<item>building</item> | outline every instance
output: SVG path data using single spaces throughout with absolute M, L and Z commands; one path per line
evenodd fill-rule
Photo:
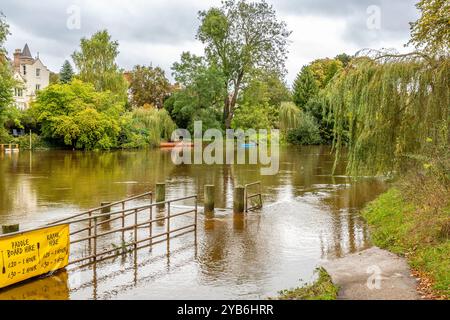
M 14 90 L 14 98 L 16 105 L 19 109 L 24 110 L 28 108 L 30 102 L 36 97 L 36 92 L 48 86 L 50 78 L 50 71 L 42 62 L 39 57 L 39 54 L 36 58 L 32 58 L 31 51 L 26 43 L 23 50 L 17 49 L 15 50 L 13 59 L 11 63 L 12 65 L 14 78 L 20 83 Z

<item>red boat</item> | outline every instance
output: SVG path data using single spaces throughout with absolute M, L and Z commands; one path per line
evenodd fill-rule
M 159 147 L 162 148 L 171 148 L 180 147 L 178 148 L 185 147 L 193 147 L 193 143 L 189 142 L 177 141 L 179 142 L 161 142 Z

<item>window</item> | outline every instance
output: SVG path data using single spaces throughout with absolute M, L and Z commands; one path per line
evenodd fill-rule
M 19 88 L 15 88 L 14 91 L 15 96 L 18 97 L 22 97 L 23 95 L 23 89 Z
M 36 84 L 36 91 L 39 91 L 40 89 L 40 84 Z
M 23 65 L 23 75 L 26 75 L 26 65 Z
M 40 75 L 40 73 L 41 69 L 37 68 L 36 71 L 36 76 L 39 77 Z

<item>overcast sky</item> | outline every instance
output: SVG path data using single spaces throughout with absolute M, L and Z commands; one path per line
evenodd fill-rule
M 161 66 L 171 79 L 171 65 L 178 60 L 183 51 L 190 51 L 200 55 L 203 51 L 202 44 L 194 39 L 198 25 L 197 12 L 215 5 L 220 5 L 220 0 L 93 0 L 41 0 L 37 1 L 23 0 L 1 0 L 0 8 L 10 26 L 11 34 L 7 40 L 6 47 L 11 57 L 15 48 L 23 48 L 24 44 L 28 43 L 33 55 L 39 54 L 42 61 L 53 71 L 58 72 L 64 60 L 68 59 L 72 62 L 70 56 L 78 47 L 80 38 L 89 36 L 101 29 L 108 29 L 114 40 L 118 40 L 120 44 L 118 62 L 121 68 L 130 69 L 137 64 L 151 64 Z M 287 81 L 291 83 L 302 66 L 317 58 L 332 57 L 343 52 L 352 54 L 363 48 L 394 48 L 401 52 L 408 51 L 403 45 L 409 40 L 409 22 L 417 20 L 418 13 L 414 5 L 417 0 L 269 0 L 276 10 L 279 18 L 287 23 L 288 28 L 292 31 L 289 57 L 286 64 L 288 72 Z M 79 28 L 76 19 L 78 9 L 80 13 Z

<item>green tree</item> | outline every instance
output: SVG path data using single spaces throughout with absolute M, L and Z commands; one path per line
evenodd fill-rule
M 281 105 L 279 115 L 279 119 L 280 123 L 279 126 L 282 131 L 286 134 L 289 130 L 296 128 L 298 126 L 300 122 L 301 110 L 292 102 L 283 102 Z
M 211 65 L 218 65 L 225 78 L 223 85 L 225 91 L 223 109 L 223 117 L 225 125 L 229 129 L 234 113 L 234 109 L 246 75 L 252 70 L 257 69 L 275 70 L 281 74 L 284 70 L 284 64 L 287 53 L 287 39 L 290 34 L 284 22 L 278 21 L 274 8 L 264 1 L 256 2 L 249 2 L 245 0 L 226 0 L 220 8 L 214 8 L 198 13 L 201 23 L 196 37 L 206 45 L 206 56 Z
M 313 73 L 310 67 L 304 66 L 299 73 L 296 78 L 293 85 L 293 101 L 298 107 L 303 108 L 307 104 L 309 100 L 317 95 L 319 90 L 318 89 L 317 83 Z
M 50 72 L 49 79 L 49 85 L 56 84 L 60 82 L 60 76 L 59 74 L 54 72 Z
M 232 129 L 256 129 L 254 130 L 263 129 L 271 129 L 271 123 L 269 117 L 269 107 L 267 104 L 263 105 L 253 104 L 249 103 L 245 103 L 237 106 L 231 125 Z
M 164 109 L 146 108 L 136 108 L 131 111 L 124 114 L 121 118 L 121 125 L 122 129 L 120 143 L 122 148 L 134 148 L 150 146 L 158 146 L 161 140 L 169 140 L 173 131 L 176 129 L 176 125 L 172 120 L 168 112 Z
M 205 59 L 186 52 L 181 55 L 181 61 L 174 64 L 172 68 L 174 77 L 182 89 L 176 92 L 166 101 L 165 106 L 179 127 L 184 128 L 192 129 L 193 122 L 197 120 L 203 120 L 203 129 L 212 128 L 221 128 L 221 112 L 223 100 L 225 93 L 223 85 L 224 81 L 224 77 L 221 71 L 217 67 L 209 65 Z
M 450 41 L 450 2 L 447 0 L 421 0 L 415 6 L 420 10 L 421 14 L 420 18 L 415 22 L 410 23 L 411 29 L 411 40 L 408 42 L 415 45 L 417 49 L 424 49 L 428 54 L 449 55 Z
M 335 60 L 339 60 L 342 64 L 344 68 L 349 64 L 353 57 L 345 53 L 343 53 L 338 55 L 335 58 Z
M 309 114 L 302 112 L 300 112 L 299 120 L 297 126 L 293 129 L 289 130 L 287 136 L 287 141 L 293 144 L 304 145 L 317 145 L 323 142 L 321 138 L 319 127 L 316 122 L 315 118 Z
M 74 72 L 72 67 L 69 61 L 67 60 L 65 60 L 60 71 L 59 78 L 61 83 L 65 84 L 71 82 L 73 77 L 74 77 Z
M 320 89 L 324 89 L 331 80 L 339 71 L 343 69 L 343 64 L 340 60 L 334 59 L 327 58 L 323 59 L 318 59 L 312 62 L 309 66 L 316 80 L 317 87 Z
M 9 108 L 11 108 L 13 101 L 13 89 L 17 84 L 13 77 L 12 72 L 7 59 L 6 58 L 6 51 L 4 47 L 4 43 L 9 35 L 9 26 L 4 19 L 4 15 L 0 11 L 0 140 L 4 140 L 8 138 L 8 134 L 4 127 L 4 124 L 8 117 L 7 113 Z
M 109 149 L 117 146 L 117 141 L 120 131 L 119 116 L 123 111 L 123 103 L 117 100 L 116 96 L 112 95 L 108 92 L 97 92 L 92 84 L 86 83 L 79 80 L 74 80 L 68 84 L 56 84 L 41 90 L 32 106 L 32 112 L 41 126 L 41 132 L 42 136 L 73 148 L 86 149 Z
M 118 49 L 119 43 L 111 40 L 111 37 L 106 30 L 95 33 L 90 39 L 82 38 L 80 44 L 80 50 L 73 53 L 72 57 L 79 72 L 78 77 L 81 80 L 93 84 L 97 91 L 104 91 L 109 90 L 120 97 L 124 103 L 127 99 L 127 84 L 122 71 L 118 66 L 115 61 L 119 53 Z
M 131 73 L 130 88 L 132 95 L 132 103 L 134 107 L 141 107 L 146 104 L 156 106 L 158 109 L 163 107 L 165 99 L 170 95 L 171 87 L 169 82 L 165 75 L 165 72 L 160 67 L 144 66 L 136 65 Z

